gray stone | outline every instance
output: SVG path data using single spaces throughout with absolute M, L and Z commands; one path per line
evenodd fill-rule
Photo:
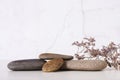
M 13 61 L 9 63 L 8 63 L 7 67 L 11 70 L 16 71 L 21 71 L 34 70 L 41 70 L 43 65 L 46 61 L 45 61 L 41 59 L 26 59 L 24 60 L 19 60 Z
M 62 65 L 62 69 L 70 70 L 74 70 L 87 71 L 97 71 L 105 69 L 107 67 L 107 63 L 105 61 L 99 60 L 72 60 L 68 61 L 65 61 L 63 67 Z
M 40 60 L 41 59 L 45 59 L 48 60 L 56 58 L 61 58 L 65 60 L 69 60 L 73 59 L 73 56 L 69 55 L 65 55 L 53 53 L 43 53 L 39 55 Z

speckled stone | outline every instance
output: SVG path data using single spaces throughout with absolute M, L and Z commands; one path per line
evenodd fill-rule
M 39 55 L 40 60 L 41 59 L 45 59 L 48 60 L 56 58 L 61 58 L 65 60 L 69 60 L 73 59 L 73 56 L 69 55 L 58 54 L 54 53 L 43 53 Z
M 8 63 L 7 67 L 11 70 L 16 71 L 23 71 L 36 70 L 41 70 L 43 65 L 46 61 L 45 61 L 41 59 L 24 59 L 26 60 L 21 60 L 11 61 L 13 62 Z
M 61 69 L 72 70 L 86 71 L 99 71 L 105 69 L 107 67 L 107 63 L 105 61 L 99 60 L 72 60 L 68 61 L 65 61 L 64 64 Z
M 64 60 L 61 58 L 55 58 L 57 59 L 53 59 L 45 63 L 42 68 L 42 71 L 47 72 L 54 72 L 60 69 L 64 63 Z

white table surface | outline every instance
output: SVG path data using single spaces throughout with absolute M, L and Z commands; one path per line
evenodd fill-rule
M 102 71 L 66 71 L 52 72 L 48 73 L 40 71 L 10 71 L 7 67 L 7 63 L 10 61 L 6 61 L 2 60 L 0 62 L 0 80 L 120 80 L 120 71 L 118 71 L 111 69 L 106 69 Z

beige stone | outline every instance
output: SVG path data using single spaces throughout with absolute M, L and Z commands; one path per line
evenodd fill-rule
M 65 61 L 63 67 L 62 65 L 62 69 L 71 70 L 79 70 L 82 71 L 80 70 L 91 71 L 97 71 L 105 69 L 107 67 L 107 63 L 105 61 L 99 60 L 71 60 L 69 61 Z
M 52 53 L 43 53 L 39 55 L 40 60 L 41 59 L 45 59 L 48 60 L 56 58 L 61 58 L 65 60 L 69 60 L 73 59 L 73 56 L 60 54 Z

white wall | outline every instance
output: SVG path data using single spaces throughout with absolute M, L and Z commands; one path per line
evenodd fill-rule
M 120 36 L 119 38 L 120 30 L 120 0 L 83 0 L 83 8 L 85 12 L 85 24 L 84 34 L 83 32 L 82 23 L 83 23 L 82 19 L 83 17 L 81 11 L 81 0 L 0 0 L 0 59 L 13 59 L 34 58 L 38 58 L 38 55 L 43 52 L 54 52 L 68 54 L 74 54 L 75 47 L 71 46 L 71 42 L 82 39 L 82 37 L 87 36 L 92 36 L 96 38 L 98 42 L 97 41 L 98 45 L 101 45 L 106 44 L 110 41 L 114 41 L 118 43 L 120 43 Z

